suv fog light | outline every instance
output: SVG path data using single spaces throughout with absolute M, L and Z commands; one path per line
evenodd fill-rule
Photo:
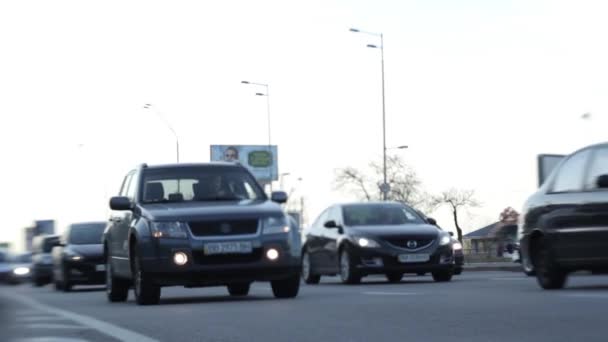
M 174 255 L 173 260 L 176 265 L 181 266 L 185 265 L 188 261 L 188 256 L 183 252 L 176 252 Z
M 267 249 L 266 255 L 268 259 L 273 261 L 279 258 L 279 253 L 276 249 L 272 248 L 268 250 Z

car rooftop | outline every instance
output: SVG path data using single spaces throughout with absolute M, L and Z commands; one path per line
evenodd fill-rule
M 165 168 L 198 167 L 221 167 L 219 166 L 228 167 L 240 167 L 241 165 L 237 163 L 231 162 L 225 162 L 215 161 L 217 162 L 194 163 L 179 163 L 165 164 L 149 165 L 143 164 L 145 169 L 161 169 Z

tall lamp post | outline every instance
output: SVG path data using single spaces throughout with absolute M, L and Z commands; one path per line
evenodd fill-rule
M 167 126 L 169 129 L 173 134 L 175 138 L 176 144 L 176 158 L 178 164 L 179 162 L 179 154 L 180 156 L 179 149 L 179 138 L 176 132 L 170 124 L 158 110 L 155 110 L 153 105 L 151 104 L 145 104 L 143 108 L 149 110 L 153 110 L 161 119 Z
M 267 101 L 267 121 L 268 143 L 268 151 L 272 156 L 271 133 L 270 107 L 269 88 L 269 84 L 263 83 L 254 82 L 246 81 L 241 81 L 242 84 L 258 86 L 265 87 L 265 93 L 258 92 L 254 95 L 259 96 L 265 96 Z M 270 181 L 270 190 L 272 193 L 272 180 L 275 176 L 272 173 L 273 168 L 271 168 Z
M 386 150 L 387 152 L 386 143 L 386 138 L 385 95 L 385 83 L 384 60 L 384 54 L 383 33 L 378 33 L 363 31 L 355 28 L 351 28 L 350 31 L 356 33 L 361 33 L 378 37 L 380 38 L 380 45 L 368 44 L 367 47 L 370 48 L 379 49 L 381 53 L 381 69 L 382 103 L 383 146 L 383 183 L 381 186 L 381 190 L 383 193 L 383 200 L 387 201 L 387 195 L 390 190 L 390 186 L 387 182 L 387 167 L 386 163 L 387 161 Z

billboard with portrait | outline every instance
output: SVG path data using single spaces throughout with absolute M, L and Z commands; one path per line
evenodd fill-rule
M 278 150 L 276 145 L 269 146 L 267 145 L 211 145 L 210 161 L 217 161 L 238 162 L 249 169 L 259 182 L 265 183 L 278 180 Z

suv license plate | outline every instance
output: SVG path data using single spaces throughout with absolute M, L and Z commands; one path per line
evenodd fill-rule
M 96 271 L 105 271 L 106 269 L 106 265 L 104 264 L 98 264 L 100 265 L 96 265 Z
M 410 263 L 427 262 L 431 259 L 429 254 L 402 254 L 398 256 L 398 258 L 399 262 L 404 263 Z
M 240 242 L 230 242 L 212 243 L 208 243 L 204 245 L 204 251 L 206 255 L 223 254 L 245 254 L 252 253 L 253 248 L 251 242 L 247 241 L 242 241 Z

